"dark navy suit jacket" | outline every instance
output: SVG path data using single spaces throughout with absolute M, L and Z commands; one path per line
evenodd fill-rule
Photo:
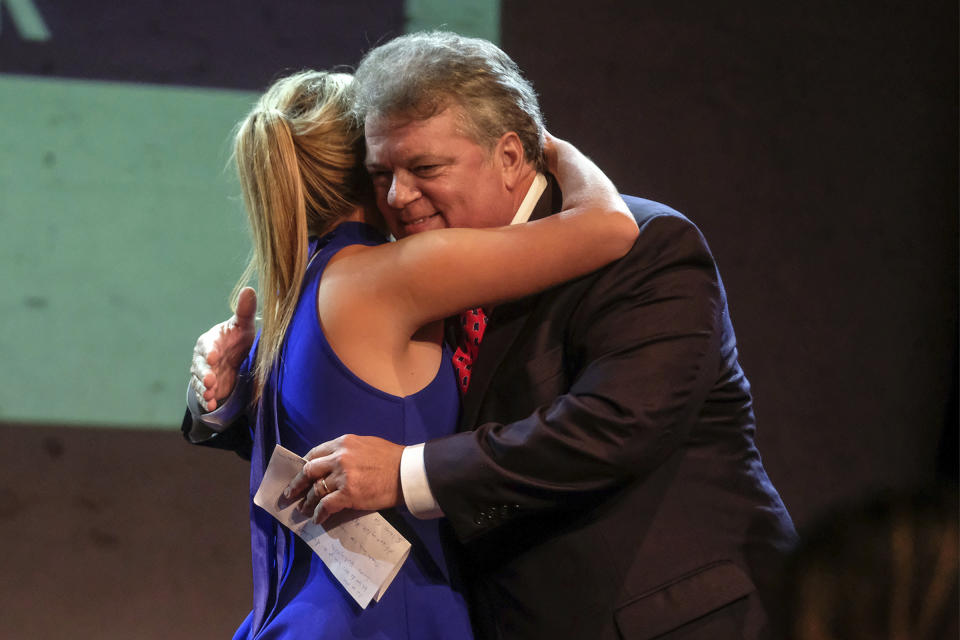
M 768 634 L 764 598 L 770 591 L 779 557 L 792 545 L 796 533 L 789 516 L 763 468 L 754 440 L 755 424 L 749 385 L 740 367 L 724 290 L 712 255 L 698 229 L 678 212 L 653 201 L 624 197 L 641 228 L 636 244 L 625 258 L 593 274 L 493 310 L 462 408 L 461 433 L 427 443 L 424 456 L 429 483 L 457 539 L 480 637 L 503 639 L 614 638 L 761 638 Z M 533 217 L 541 217 L 559 209 L 560 194 L 553 186 L 543 196 Z

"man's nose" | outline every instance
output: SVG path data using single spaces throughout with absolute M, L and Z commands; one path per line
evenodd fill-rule
M 421 197 L 421 193 L 412 183 L 409 177 L 401 175 L 399 172 L 395 172 L 393 176 L 390 188 L 387 195 L 388 204 L 392 207 L 398 209 L 402 209 L 412 202 Z

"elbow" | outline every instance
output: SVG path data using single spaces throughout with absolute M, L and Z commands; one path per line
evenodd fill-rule
M 624 208 L 615 210 L 615 215 L 617 215 L 617 222 L 615 229 L 614 245 L 618 251 L 616 258 L 620 258 L 626 255 L 634 245 L 639 235 L 639 228 L 635 218 L 624 205 Z

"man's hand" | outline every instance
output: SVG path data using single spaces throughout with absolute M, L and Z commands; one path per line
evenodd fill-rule
M 284 493 L 285 498 L 294 499 L 307 492 L 299 508 L 304 515 L 313 514 L 313 521 L 320 524 L 332 514 L 348 508 L 369 511 L 392 507 L 402 502 L 402 497 L 399 477 L 400 461 L 404 447 L 377 437 L 347 434 L 313 448 L 305 457 L 308 461 L 300 472 L 290 483 Z
M 250 350 L 256 334 L 255 317 L 257 302 L 255 290 L 247 286 L 239 294 L 236 312 L 230 319 L 215 326 L 199 337 L 194 349 L 191 371 L 191 385 L 198 398 L 199 405 L 207 411 L 212 411 L 230 395 L 236 382 L 238 368 Z

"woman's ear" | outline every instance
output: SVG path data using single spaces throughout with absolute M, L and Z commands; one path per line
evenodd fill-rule
M 499 163 L 502 173 L 505 187 L 509 190 L 513 190 L 530 169 L 526 159 L 522 143 L 516 132 L 510 131 L 503 134 L 498 141 L 494 152 L 495 158 Z

